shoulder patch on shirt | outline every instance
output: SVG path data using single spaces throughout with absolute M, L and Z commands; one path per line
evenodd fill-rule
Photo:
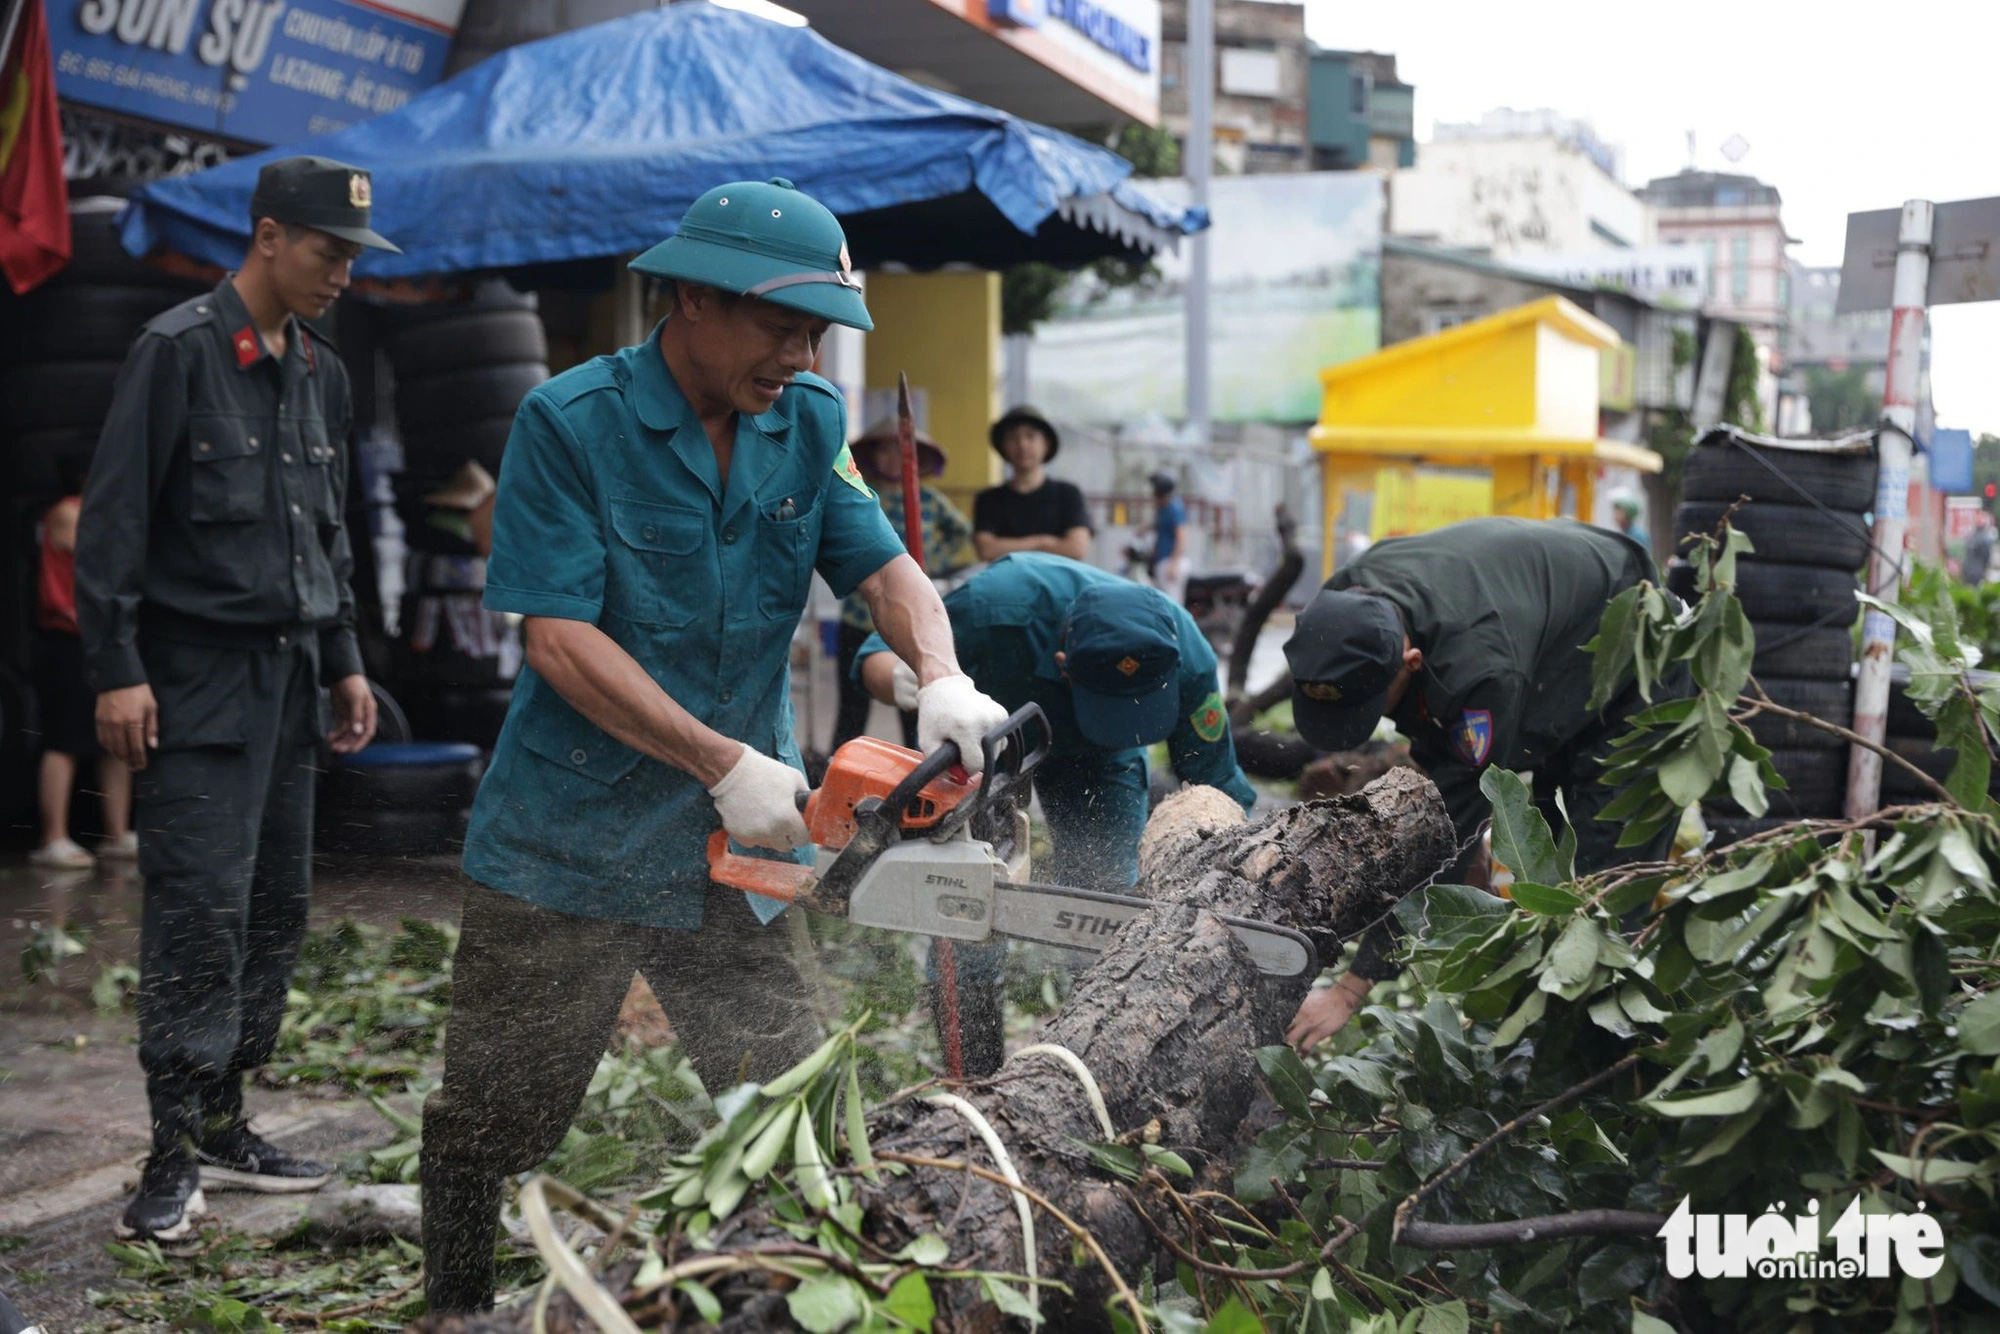
M 1211 692 L 1202 702 L 1190 717 L 1190 721 L 1198 736 L 1205 741 L 1215 742 L 1221 739 L 1227 727 L 1227 715 L 1219 692 Z
M 852 457 L 850 447 L 844 443 L 833 461 L 833 470 L 836 475 L 863 495 L 873 499 L 875 494 L 868 486 Z
M 142 327 L 145 331 L 171 337 L 199 327 L 209 322 L 213 308 L 212 293 L 206 293 L 185 301 L 149 319 Z
M 1493 719 L 1490 710 L 1465 710 L 1450 734 L 1453 751 L 1467 763 L 1475 767 L 1484 765 L 1490 756 L 1493 740 Z

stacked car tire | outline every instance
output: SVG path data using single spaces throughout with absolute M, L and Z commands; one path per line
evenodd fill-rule
M 26 653 L 34 622 L 37 523 L 45 508 L 64 493 L 64 476 L 87 469 L 111 400 L 113 385 L 128 349 L 148 320 L 205 289 L 131 258 L 118 243 L 113 220 L 124 199 L 86 181 L 74 186 L 71 206 L 72 260 L 64 269 L 25 296 L 0 302 L 0 494 L 0 530 L 7 548 L 0 556 L 6 587 L 0 602 L 0 643 L 7 657 L 0 669 L 0 825 L 10 826 L 25 816 L 35 714 L 27 677 Z
M 1752 673 L 1774 703 L 1849 728 L 1853 715 L 1853 626 L 1858 614 L 1857 576 L 1867 559 L 1876 476 L 1874 452 L 1835 452 L 1778 447 L 1719 432 L 1689 453 L 1674 533 L 1712 534 L 1732 504 L 1744 500 L 1729 520 L 1755 547 L 1737 566 L 1736 592 L 1756 636 Z M 1848 747 L 1833 734 L 1776 714 L 1753 716 L 1748 725 L 1789 787 L 1771 791 L 1768 813 L 1756 819 L 1728 800 L 1704 809 L 1704 818 L 1723 843 L 1797 819 L 1838 816 L 1844 808 Z M 1693 568 L 1678 560 L 1668 569 L 1668 587 L 1685 598 L 1694 595 Z
M 396 381 L 395 403 L 405 468 L 393 485 L 409 555 L 392 671 L 419 735 L 427 740 L 469 742 L 489 749 L 498 733 L 520 660 L 514 630 L 481 608 L 484 565 L 463 533 L 439 524 L 437 512 L 423 501 L 471 460 L 497 479 L 515 411 L 525 394 L 548 377 L 546 336 L 533 300 L 496 281 L 482 286 L 469 301 L 385 312 L 387 357 Z

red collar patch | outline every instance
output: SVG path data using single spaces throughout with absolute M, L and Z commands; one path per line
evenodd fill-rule
M 252 326 L 246 325 L 231 335 L 232 345 L 240 368 L 246 368 L 255 363 L 262 355 L 261 343 Z

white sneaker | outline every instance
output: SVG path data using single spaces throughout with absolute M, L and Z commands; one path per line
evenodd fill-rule
M 138 843 L 136 832 L 130 831 L 116 838 L 104 841 L 96 854 L 99 858 L 125 861 L 136 860 L 138 853 Z
M 30 864 L 59 869 L 86 869 L 94 865 L 95 860 L 91 854 L 69 838 L 62 838 L 45 845 L 30 854 Z

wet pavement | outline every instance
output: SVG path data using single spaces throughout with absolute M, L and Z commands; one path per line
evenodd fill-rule
M 121 1281 L 103 1243 L 135 1182 L 147 1144 L 144 1086 L 136 1057 L 136 1022 L 129 1008 L 100 1011 L 90 992 L 106 968 L 136 962 L 142 896 L 140 878 L 131 864 L 105 863 L 93 872 L 51 872 L 25 866 L 18 857 L 0 866 L 0 1289 L 50 1331 L 129 1327 L 90 1304 L 89 1289 L 115 1289 Z M 379 859 L 327 861 L 317 871 L 311 922 L 322 927 L 346 918 L 391 928 L 404 916 L 455 921 L 460 883 L 453 859 Z M 366 1102 L 336 1090 L 306 1086 L 273 1091 L 252 1085 L 245 1097 L 257 1129 L 292 1151 L 340 1163 L 394 1140 L 397 1132 Z M 83 946 L 82 952 L 56 962 L 49 977 L 30 982 L 16 962 L 46 929 L 58 927 Z M 286 1207 L 263 1195 L 218 1193 L 208 1196 L 211 1211 L 235 1229 L 255 1229 L 259 1214 Z

